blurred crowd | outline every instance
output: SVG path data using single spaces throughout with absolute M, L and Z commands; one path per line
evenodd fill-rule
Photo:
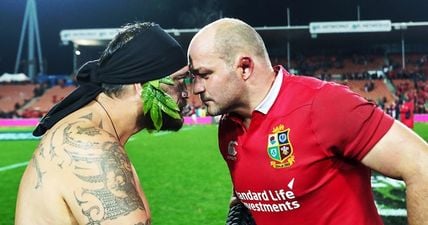
M 387 55 L 375 53 L 358 54 L 354 53 L 330 55 L 316 55 L 309 56 L 299 55 L 287 66 L 284 58 L 272 58 L 273 64 L 282 64 L 293 73 L 297 74 L 314 76 L 322 80 L 338 82 L 347 85 L 349 81 L 356 80 L 364 81 L 363 91 L 369 93 L 376 89 L 376 80 L 384 80 L 389 81 L 394 97 L 393 101 L 389 100 L 383 96 L 378 96 L 378 99 L 367 99 L 374 102 L 380 107 L 393 117 L 402 121 L 413 117 L 413 113 L 427 113 L 428 109 L 428 83 L 427 79 L 428 69 L 427 54 L 411 54 L 407 56 L 406 65 L 404 70 L 402 60 L 398 54 Z M 35 82 L 26 82 L 0 83 L 0 118 L 38 118 L 44 115 L 48 109 L 59 101 L 73 89 L 67 89 L 67 87 L 75 85 L 71 79 L 57 79 Z M 193 96 L 189 100 L 185 115 L 196 121 L 196 118 L 207 116 L 205 107 L 200 101 L 197 96 Z M 23 93 L 13 94 L 20 96 L 13 104 L 13 107 L 8 109 L 4 107 L 7 102 L 13 101 L 9 93 L 1 90 L 10 85 L 28 86 L 31 90 L 31 94 L 28 96 Z M 36 102 L 46 97 L 48 91 L 55 87 L 59 90 L 59 94 L 50 94 L 44 109 L 38 108 Z M 64 93 L 60 93 L 63 89 Z

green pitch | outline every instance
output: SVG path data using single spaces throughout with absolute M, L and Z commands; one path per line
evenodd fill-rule
M 216 136 L 217 125 L 208 126 L 185 126 L 180 132 L 164 132 L 152 134 L 141 132 L 130 139 L 126 147 L 128 154 L 136 169 L 149 202 L 152 213 L 152 224 L 170 225 L 189 224 L 224 224 L 227 213 L 227 207 L 231 192 L 231 184 L 226 165 L 218 151 Z M 33 151 L 38 144 L 38 140 L 26 141 L 2 141 L 0 143 L 0 225 L 13 225 L 16 196 L 21 176 L 25 168 L 24 164 L 30 159 Z M 0 129 L 0 133 L 5 132 L 18 132 L 11 136 L 20 136 L 23 131 L 30 131 L 26 129 Z M 11 164 L 18 167 L 10 168 Z
M 207 126 L 186 126 L 179 132 L 149 134 L 143 131 L 131 138 L 126 148 L 139 176 L 149 201 L 153 219 L 153 224 L 168 225 L 182 225 L 193 224 L 216 225 L 224 224 L 227 211 L 227 207 L 231 191 L 231 184 L 226 165 L 218 152 L 217 141 L 217 126 L 212 124 Z M 2 140 L 0 144 L 0 225 L 13 225 L 16 196 L 20 178 L 31 155 L 38 142 L 37 140 L 24 140 L 6 141 Z M 374 177 L 376 203 L 391 216 L 383 216 L 386 225 L 395 225 L 406 224 L 406 217 L 400 215 L 405 207 L 404 198 L 404 187 L 398 182 L 384 179 L 378 176 Z M 428 124 L 416 124 L 415 131 L 428 141 Z M 17 132 L 11 137 L 22 137 L 22 132 L 27 132 L 32 129 L 8 129 L 0 128 L 0 135 L 5 132 Z M 392 216 L 395 212 L 399 216 Z

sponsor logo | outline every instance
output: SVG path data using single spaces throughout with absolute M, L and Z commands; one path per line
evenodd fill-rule
M 267 146 L 268 155 L 272 160 L 270 164 L 273 168 L 277 169 L 282 168 L 286 168 L 292 166 L 295 162 L 295 158 L 293 150 L 292 144 L 289 139 L 290 128 L 285 128 L 282 124 L 277 126 L 273 129 L 271 134 L 268 135 L 268 148 Z
M 298 199 L 293 190 L 295 178 L 291 178 L 293 179 L 287 185 L 288 189 L 284 188 L 278 189 L 265 189 L 260 191 L 256 191 L 248 190 L 243 192 L 235 191 L 236 195 L 247 208 L 253 211 L 274 213 L 279 212 L 290 212 L 297 209 L 301 207 L 301 204 Z

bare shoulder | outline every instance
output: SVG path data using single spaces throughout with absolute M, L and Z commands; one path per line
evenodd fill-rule
M 55 127 L 45 135 L 33 159 L 34 164 L 38 167 L 40 171 L 45 172 L 44 176 L 40 181 L 41 186 L 49 176 L 56 178 L 59 193 L 69 209 L 69 213 L 81 224 L 99 224 L 118 223 L 119 221 L 136 223 L 141 221 L 145 222 L 149 219 L 145 212 L 145 207 L 135 181 L 131 163 L 123 148 L 113 135 L 103 130 L 101 122 L 97 124 L 91 120 L 91 114 L 74 121 L 63 123 Z
M 33 162 L 37 161 L 51 167 L 56 167 L 57 169 L 74 168 L 72 165 L 75 161 L 84 160 L 85 156 L 87 161 L 89 157 L 105 153 L 103 150 L 107 144 L 113 145 L 116 141 L 109 133 L 103 130 L 102 123 L 96 125 L 92 120 L 92 114 L 90 113 L 76 120 L 63 122 L 55 126 L 44 135 L 33 157 Z M 50 168 L 51 170 L 55 170 L 55 168 Z
M 68 156 L 70 165 L 70 172 L 73 176 L 73 188 L 64 192 L 65 199 L 76 217 L 80 222 L 93 224 L 124 221 L 129 222 L 147 221 L 144 205 L 134 178 L 135 175 L 128 157 L 116 138 L 109 133 L 103 130 L 101 125 L 95 125 L 92 123 L 70 123 L 64 127 L 62 137 L 59 138 L 62 142 L 64 153 Z

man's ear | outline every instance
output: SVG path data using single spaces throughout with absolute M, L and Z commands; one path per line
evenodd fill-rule
M 143 88 L 142 87 L 143 84 L 139 83 L 134 83 L 134 89 L 136 94 L 141 97 Z
M 246 80 L 250 77 L 253 72 L 254 66 L 254 62 L 251 57 L 241 57 L 240 59 L 239 57 L 238 68 L 239 72 L 240 72 L 243 79 Z

